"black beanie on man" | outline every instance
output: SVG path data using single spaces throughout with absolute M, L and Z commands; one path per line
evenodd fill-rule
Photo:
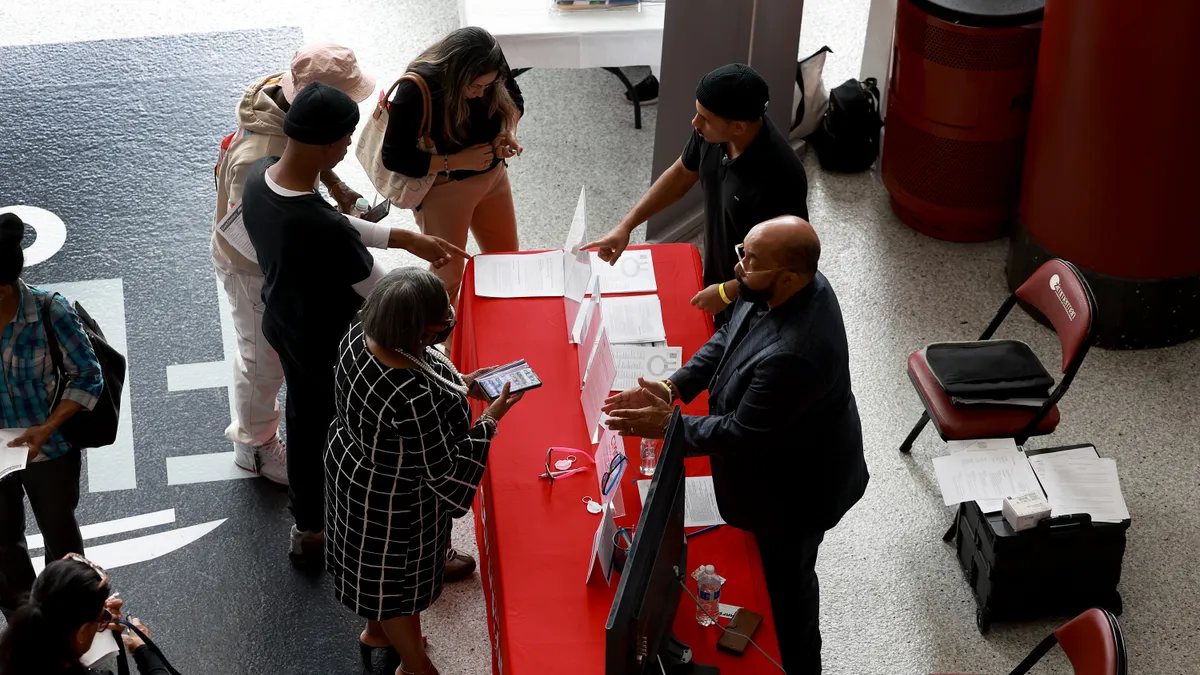
M 744 64 L 736 63 L 723 66 L 708 73 L 702 77 L 696 88 L 696 100 L 705 108 L 717 115 L 731 121 L 756 121 L 762 118 L 765 113 L 769 99 L 769 89 L 765 80 L 753 68 Z
M 355 130 L 360 116 L 358 105 L 347 95 L 334 87 L 318 82 L 312 82 L 296 95 L 285 117 L 283 131 L 288 138 L 304 144 L 321 146 L 334 144 Z

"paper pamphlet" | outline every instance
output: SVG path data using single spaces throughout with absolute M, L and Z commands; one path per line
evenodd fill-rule
M 20 437 L 26 431 L 25 427 L 0 429 L 0 479 L 12 473 L 22 470 L 27 466 L 29 449 L 25 446 L 7 447 L 9 443 Z
M 593 277 L 589 284 L 596 293 L 586 297 L 580 305 L 580 309 L 572 330 L 572 342 L 580 345 L 581 361 L 580 377 L 583 377 L 586 367 L 586 361 L 582 360 L 584 356 L 590 358 L 590 352 L 602 324 L 600 308 L 600 301 L 603 295 L 597 290 L 599 280 Z
M 570 342 L 577 343 L 579 338 L 575 330 L 576 322 L 593 274 L 587 252 L 580 250 L 587 228 L 586 207 L 586 189 L 582 188 L 572 223 L 564 245 L 564 253 L 562 257 L 564 282 L 564 302 L 566 318 L 566 325 Z
M 644 343 L 665 340 L 666 336 L 663 321 L 661 304 L 657 295 L 638 295 L 632 296 L 603 297 L 602 302 L 604 323 L 611 342 L 615 344 Z
M 650 250 L 627 250 L 617 259 L 615 264 L 610 264 L 600 259 L 597 252 L 590 252 L 590 266 L 592 275 L 601 279 L 601 290 L 606 294 L 635 293 L 655 293 L 658 289 L 653 264 L 652 254 Z
M 1001 450 L 982 450 L 958 453 L 934 458 L 934 468 L 946 505 L 951 506 L 967 501 L 981 500 L 988 501 L 1002 501 L 1004 497 L 1018 495 L 1040 489 L 1036 478 L 1024 453 Z
M 600 423 L 601 431 L 598 446 L 594 454 L 597 478 L 597 488 L 600 492 L 601 496 L 600 500 L 602 504 L 612 504 L 615 517 L 620 518 L 625 516 L 625 510 L 621 491 L 622 481 L 629 469 L 629 462 L 625 462 L 621 470 L 622 474 L 617 480 L 616 486 L 606 496 L 603 492 L 604 475 L 608 470 L 615 456 L 624 454 L 624 442 L 619 433 L 603 427 L 603 418 Z
M 686 477 L 685 510 L 685 528 L 705 527 L 723 524 L 726 522 L 721 518 L 716 500 L 712 476 Z M 642 502 L 644 505 L 652 480 L 639 480 L 637 484 Z
M 612 349 L 616 372 L 616 379 L 613 386 L 615 391 L 622 391 L 638 386 L 638 377 L 653 381 L 666 379 L 682 366 L 682 347 L 655 347 L 639 345 L 613 345 Z
M 1051 506 L 1051 517 L 1081 513 L 1089 513 L 1094 522 L 1118 523 L 1131 518 L 1121 489 L 1115 459 L 1098 457 L 1093 447 L 1087 447 L 1040 454 L 1029 457 L 1029 463 L 1041 482 Z
M 479 297 L 509 298 L 526 297 L 560 297 L 564 295 L 564 280 L 563 251 L 550 251 L 526 255 L 514 254 L 491 254 L 474 256 L 475 292 Z
M 606 333 L 606 329 L 602 329 L 593 351 L 581 395 L 581 400 L 590 441 L 595 444 L 599 439 L 601 412 L 605 399 L 609 396 L 615 376 L 615 367 L 612 360 L 611 351 Z M 598 470 L 604 471 L 599 466 Z
M 1000 450 L 1012 452 L 1020 452 L 1014 438 L 954 440 L 947 442 L 947 449 L 952 454 L 960 452 L 995 450 Z M 1000 512 L 1003 506 L 1003 499 L 974 500 L 984 514 Z
M 614 539 L 617 529 L 615 521 L 615 516 L 611 507 L 605 507 L 601 514 L 601 520 L 594 536 L 589 562 L 588 572 L 585 583 L 590 583 L 597 568 L 607 584 L 611 585 L 611 578 L 614 561 Z
M 250 260 L 257 261 L 257 254 L 243 222 L 243 206 L 239 204 L 232 209 L 227 214 L 217 225 L 217 231 L 238 252 Z

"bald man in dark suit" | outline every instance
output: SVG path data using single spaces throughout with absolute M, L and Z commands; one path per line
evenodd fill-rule
M 847 340 L 839 304 L 829 282 L 817 269 L 821 245 L 809 222 L 789 215 L 761 223 L 751 230 L 738 250 L 737 276 L 740 289 L 731 319 L 674 375 L 662 382 L 640 381 L 640 386 L 609 398 L 605 405 L 610 427 L 625 435 L 662 438 L 676 398 L 688 403 L 706 389 L 709 393 L 709 416 L 684 416 L 680 430 L 689 455 L 710 457 L 718 505 L 725 522 L 757 535 L 785 670 L 792 675 L 820 674 L 819 590 L 815 567 L 819 546 L 824 536 L 863 495 L 869 478 L 864 459 L 861 426 L 849 374 Z

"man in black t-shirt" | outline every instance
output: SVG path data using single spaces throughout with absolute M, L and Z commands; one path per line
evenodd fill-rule
M 328 428 L 334 414 L 334 370 L 338 344 L 371 288 L 384 273 L 366 248 L 358 230 L 314 190 L 319 174 L 334 167 L 344 158 L 360 115 L 357 104 L 340 90 L 314 82 L 297 94 L 285 117 L 283 130 L 289 141 L 282 157 L 264 157 L 250 167 L 242 195 L 243 221 L 266 279 L 263 286 L 263 335 L 279 355 L 287 385 L 285 408 L 290 508 L 295 519 L 291 539 L 291 557 L 299 564 L 322 564 L 324 519 L 324 476 L 323 455 Z M 440 266 L 465 253 L 442 240 L 397 230 L 387 238 Z
M 807 181 L 803 165 L 786 139 L 765 114 L 770 95 L 767 84 L 757 72 L 745 64 L 728 64 L 705 75 L 697 85 L 694 131 L 679 160 L 666 170 L 622 221 L 605 236 L 584 246 L 598 249 L 599 257 L 613 265 L 628 244 L 631 231 L 684 196 L 698 180 L 705 194 L 705 234 L 704 279 L 706 287 L 692 299 L 692 305 L 715 314 L 718 327 L 724 323 L 739 290 L 733 269 L 738 261 L 734 248 L 756 224 L 785 214 L 807 219 Z

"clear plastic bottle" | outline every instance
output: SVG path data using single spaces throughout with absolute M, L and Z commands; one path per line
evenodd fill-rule
M 721 587 L 721 581 L 716 575 L 714 566 L 708 565 L 703 567 L 697 579 L 698 591 L 698 597 L 701 607 L 697 608 L 696 618 L 699 626 L 709 626 L 714 624 L 716 619 L 719 615 L 719 603 Z
M 659 443 L 653 439 L 642 438 L 640 445 L 640 470 L 641 474 L 648 477 L 652 477 L 655 472 L 657 461 Z

